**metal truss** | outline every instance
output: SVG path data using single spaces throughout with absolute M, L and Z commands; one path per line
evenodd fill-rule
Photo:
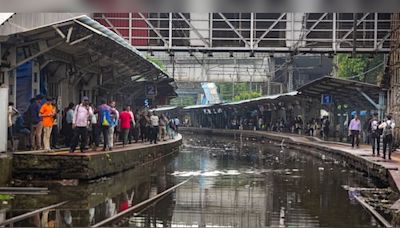
M 93 18 L 126 39 L 139 50 L 148 51 L 186 51 L 219 52 L 232 51 L 241 52 L 280 52 L 329 53 L 343 52 L 354 53 L 363 52 L 371 53 L 382 52 L 386 53 L 390 51 L 391 33 L 391 13 L 386 13 L 95 13 Z

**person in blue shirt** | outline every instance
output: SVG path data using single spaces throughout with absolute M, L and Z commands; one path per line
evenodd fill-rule
M 43 130 L 42 120 L 40 116 L 39 117 L 39 112 L 42 105 L 41 103 L 42 99 L 42 96 L 38 95 L 37 97 L 36 95 L 36 101 L 30 105 L 28 109 L 29 109 L 31 125 L 31 139 L 32 149 L 34 150 L 38 150 L 42 148 L 42 139 L 41 141 L 42 135 L 42 128 Z

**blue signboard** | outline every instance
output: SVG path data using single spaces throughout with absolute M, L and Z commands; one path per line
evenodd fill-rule
M 333 100 L 332 101 L 332 97 L 331 95 L 323 94 L 321 96 L 321 104 L 326 104 L 324 105 L 329 104 L 331 104 Z
M 145 88 L 145 95 L 148 96 L 156 96 L 157 94 L 157 89 L 156 85 L 152 84 L 148 84 L 150 85 L 146 85 Z

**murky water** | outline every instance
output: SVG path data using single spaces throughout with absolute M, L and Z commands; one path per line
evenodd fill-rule
M 107 226 L 152 227 L 250 227 L 366 227 L 377 226 L 377 222 L 360 206 L 349 199 L 349 194 L 340 186 L 345 185 L 356 187 L 374 187 L 378 185 L 362 174 L 343 167 L 330 160 L 324 161 L 295 152 L 283 150 L 244 140 L 206 136 L 184 135 L 184 146 L 178 155 L 153 164 L 90 183 L 78 183 L 74 181 L 62 181 L 50 183 L 36 182 L 33 186 L 48 186 L 50 193 L 42 195 L 15 195 L 13 199 L 4 200 L 0 210 L 0 216 L 14 216 L 31 210 L 67 200 L 71 201 L 58 209 L 49 211 L 15 224 L 13 226 L 37 226 L 78 227 L 89 226 L 97 223 L 145 200 L 193 176 L 191 180 L 163 198 L 155 204 L 147 206 Z

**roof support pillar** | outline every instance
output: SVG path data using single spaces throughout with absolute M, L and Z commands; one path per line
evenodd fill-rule
M 380 104 L 376 104 L 374 100 L 370 98 L 367 94 L 362 91 L 361 89 L 357 88 L 357 90 L 367 101 L 377 109 L 379 110 L 380 108 Z

